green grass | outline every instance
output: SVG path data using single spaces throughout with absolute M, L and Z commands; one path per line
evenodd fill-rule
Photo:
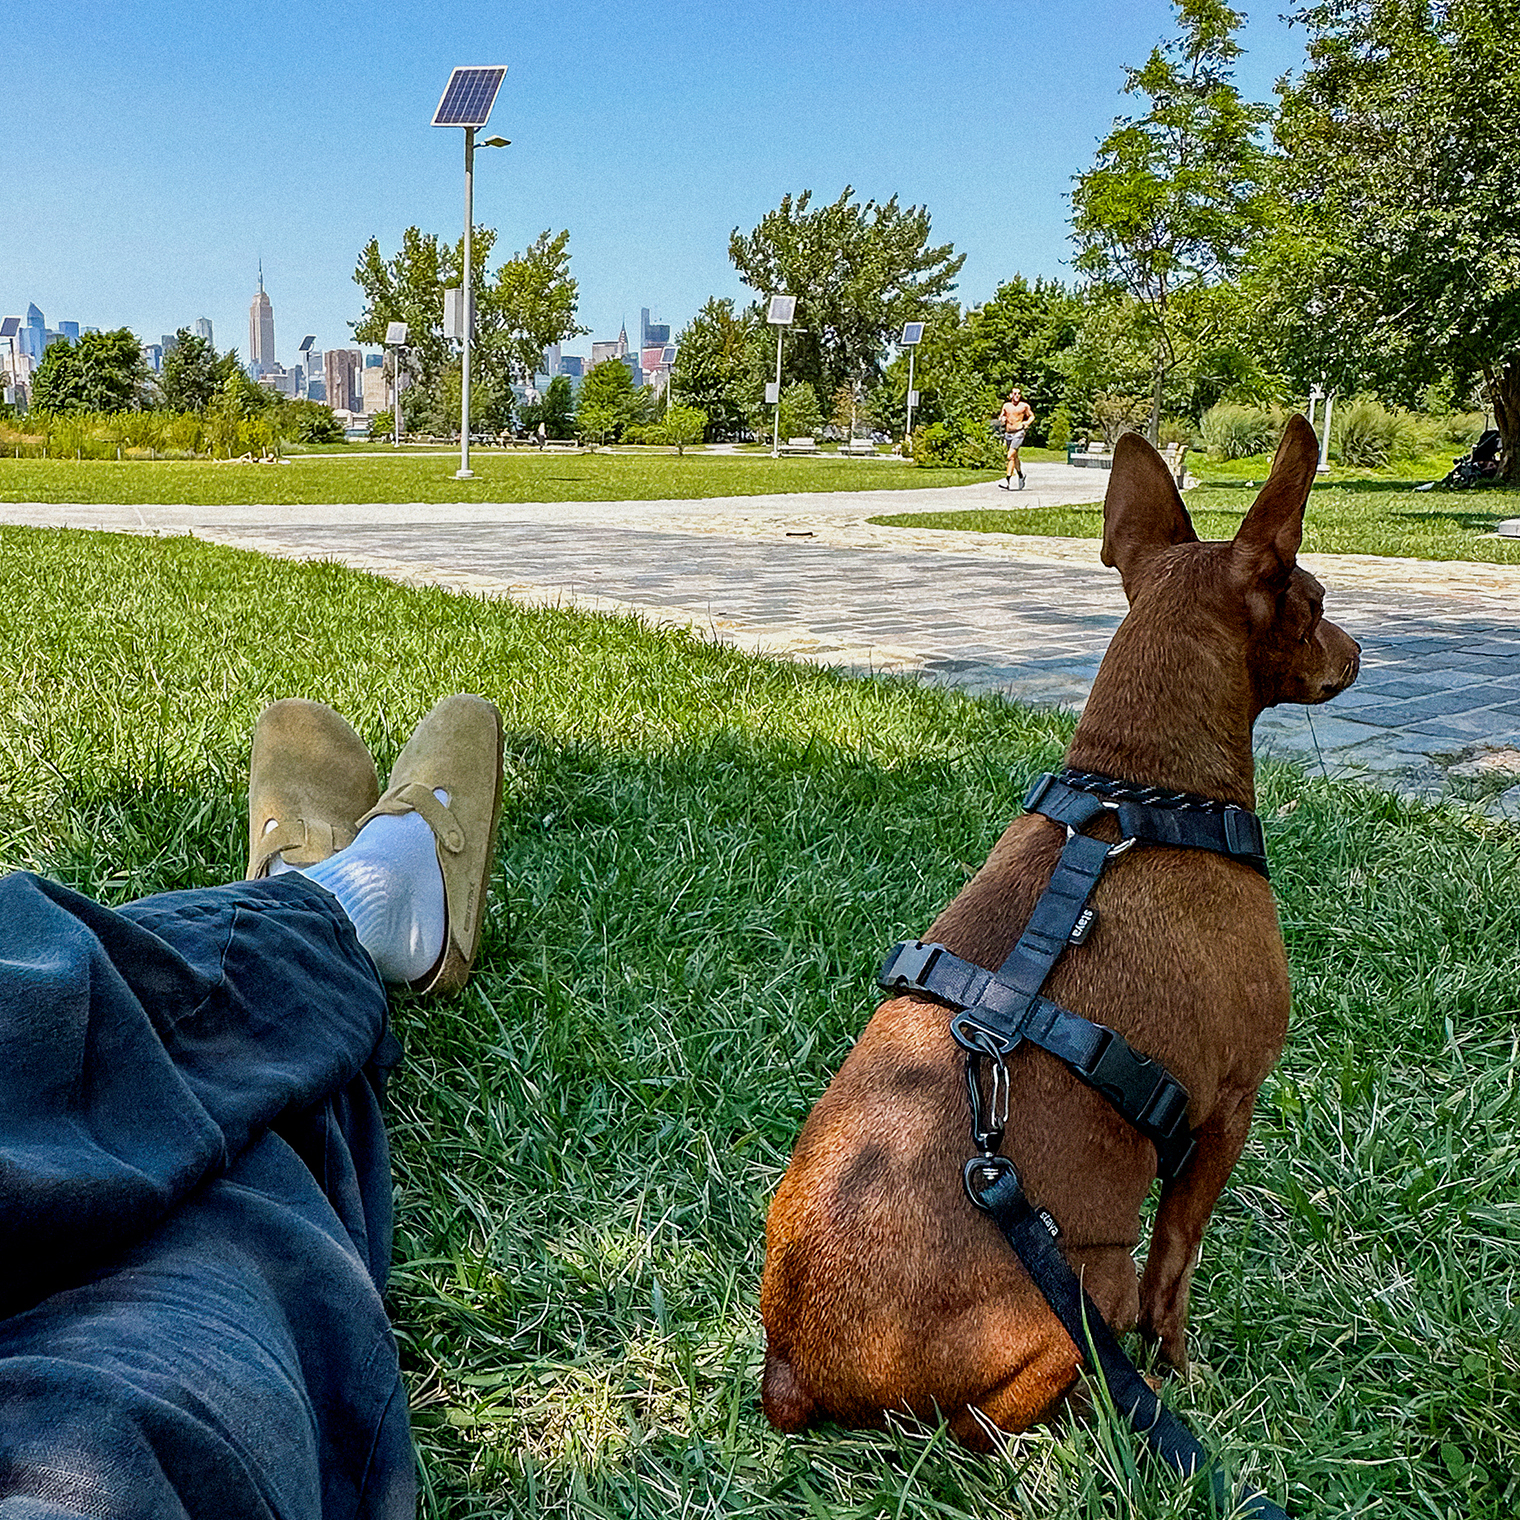
M 1380 471 L 1333 468 L 1328 479 L 1314 486 L 1306 515 L 1304 551 L 1511 564 L 1520 564 L 1520 540 L 1492 537 L 1500 520 L 1520 515 L 1520 492 L 1492 488 L 1462 492 L 1416 492 L 1414 484 L 1444 475 L 1450 456 L 1442 455 L 1425 462 L 1433 468 L 1426 474 L 1403 464 Z M 869 521 L 887 527 L 942 529 L 1096 539 L 1102 535 L 1102 502 L 1082 506 L 880 515 Z M 1270 458 L 1225 462 L 1204 461 L 1196 467 L 1204 483 L 1185 494 L 1189 511 L 1200 538 L 1231 538 L 1269 471 Z M 1097 496 L 1106 488 L 1106 476 L 1094 484 Z
M 423 1464 L 424 1515 L 978 1519 L 1207 1515 L 1102 1422 L 1020 1437 L 1000 1459 L 967 1456 L 930 1429 L 777 1437 L 760 1417 L 758 1291 L 764 1211 L 802 1120 L 874 1007 L 872 976 L 887 943 L 922 929 L 1015 812 L 1025 777 L 1059 755 L 1070 720 L 981 699 L 764 661 L 619 619 L 508 606 L 172 539 L 0 529 L 0 862 L 39 868 L 110 900 L 240 875 L 247 735 L 264 702 L 295 693 L 334 702 L 386 763 L 438 693 L 477 689 L 502 705 L 510 737 L 501 865 L 477 979 L 453 1004 L 396 1009 L 408 1057 L 391 1089 L 399 1229 L 392 1301 Z M 1252 1139 L 1213 1220 L 1192 1294 L 1197 1376 L 1167 1399 L 1299 1517 L 1511 1517 L 1520 1507 L 1520 905 L 1514 828 L 1273 768 L 1263 776 L 1262 804 L 1298 996 L 1288 1050 L 1263 1091 Z
M 216 505 L 357 502 L 493 502 L 679 499 L 776 493 L 906 489 L 958 484 L 990 478 L 987 471 L 919 471 L 913 466 L 832 457 L 785 459 L 710 455 L 502 453 L 474 450 L 470 458 L 475 480 L 455 480 L 458 454 L 349 457 L 311 453 L 278 465 L 181 461 L 82 461 L 0 458 L 0 501 Z

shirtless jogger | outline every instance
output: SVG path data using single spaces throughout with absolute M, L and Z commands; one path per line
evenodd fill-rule
M 1024 489 L 1025 477 L 1020 465 L 1019 451 L 1024 442 L 1027 431 L 1034 421 L 1035 414 L 1027 402 L 1023 400 L 1020 389 L 1014 386 L 1001 410 L 1000 418 L 1008 447 L 1007 470 L 1004 481 L 1000 483 L 1001 489 L 1012 490 L 1012 478 L 1017 474 L 1019 490 Z

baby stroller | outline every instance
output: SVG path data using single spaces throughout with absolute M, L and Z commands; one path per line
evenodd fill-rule
M 1468 454 L 1454 460 L 1454 468 L 1440 484 L 1443 489 L 1466 489 L 1483 482 L 1497 479 L 1499 472 L 1500 434 L 1497 429 L 1488 429 L 1482 433 Z

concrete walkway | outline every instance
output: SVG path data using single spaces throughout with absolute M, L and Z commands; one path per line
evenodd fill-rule
M 637 613 L 653 621 L 687 624 L 726 644 L 865 671 L 910 673 L 940 683 L 1079 708 L 1125 604 L 1116 573 L 1101 566 L 1097 541 L 882 528 L 866 521 L 872 515 L 974 507 L 1029 507 L 1095 500 L 1108 483 L 1100 472 L 1035 463 L 1023 494 L 990 486 L 657 502 L 259 507 L 0 505 L 0 521 L 143 532 L 184 532 L 281 556 L 331 559 L 396 578 L 530 601 Z M 1437 797 L 1453 786 L 1487 793 L 1492 809 L 1520 818 L 1520 567 L 1410 561 L 1356 556 L 1306 556 L 1304 563 L 1327 586 L 1327 612 L 1363 643 L 1363 672 L 1358 684 L 1327 707 L 1275 709 L 1257 723 L 1258 748 L 1334 774 L 1361 775 L 1410 794 Z

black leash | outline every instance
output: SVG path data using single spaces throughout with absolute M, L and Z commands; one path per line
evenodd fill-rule
M 942 945 L 903 941 L 891 949 L 878 979 L 885 990 L 923 992 L 956 1008 L 950 1030 L 965 1052 L 972 1135 L 980 1154 L 966 1163 L 964 1181 L 970 1201 L 993 1218 L 1090 1368 L 1102 1379 L 1114 1404 L 1156 1455 L 1182 1476 L 1206 1473 L 1217 1504 L 1229 1505 L 1228 1478 L 1139 1374 L 1055 1244 L 1060 1230 L 1050 1213 L 1029 1203 L 1013 1162 L 998 1153 L 1007 1125 L 1010 1087 L 1006 1059 L 1024 1039 L 1058 1057 L 1156 1146 L 1158 1176 L 1174 1178 L 1192 1157 L 1196 1142 L 1186 1124 L 1188 1093 L 1162 1066 L 1135 1051 L 1119 1034 L 1038 995 L 1064 948 L 1084 942 L 1097 917 L 1089 899 L 1107 863 L 1140 841 L 1225 853 L 1267 876 L 1264 836 L 1256 814 L 1208 798 L 1134 785 L 1092 773 L 1068 770 L 1036 779 L 1023 804 L 1066 827 L 1067 837 L 1059 861 L 1018 942 L 996 973 L 956 957 Z M 1258 1491 L 1242 1487 L 1238 1503 L 1253 1520 L 1287 1520 L 1286 1513 Z M 1080 832 L 1106 810 L 1117 814 L 1122 838 L 1113 846 Z M 990 1096 L 983 1100 L 983 1065 L 990 1069 Z

